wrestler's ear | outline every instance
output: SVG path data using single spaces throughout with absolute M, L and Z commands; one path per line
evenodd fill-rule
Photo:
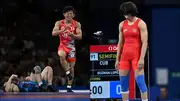
M 73 14 L 73 17 L 77 16 L 75 15 L 77 14 Z
M 64 18 L 66 14 L 67 13 L 63 13 Z

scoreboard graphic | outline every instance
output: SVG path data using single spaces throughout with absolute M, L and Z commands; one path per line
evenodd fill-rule
M 115 70 L 114 65 L 116 57 L 116 45 L 108 46 L 104 45 L 100 45 L 102 46 L 91 46 L 90 49 L 90 59 L 92 67 L 91 72 L 92 76 L 103 76 L 101 77 L 108 76 L 115 76 L 119 75 L 117 71 Z
M 93 45 L 91 46 L 90 47 L 90 61 L 91 63 L 90 84 L 91 95 L 90 96 L 92 99 L 97 98 L 121 98 L 121 87 L 119 77 L 119 72 L 115 70 L 114 64 L 115 64 L 116 59 L 116 55 L 117 45 Z M 134 74 L 132 71 L 130 74 L 130 84 L 129 88 L 130 92 L 130 98 L 133 99 L 135 98 L 135 85 Z

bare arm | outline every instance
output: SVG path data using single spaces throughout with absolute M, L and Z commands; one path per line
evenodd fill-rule
M 8 80 L 4 85 L 5 87 L 5 91 L 7 92 L 11 92 L 13 89 L 11 85 L 12 83 L 12 79 L 15 77 L 17 77 L 17 75 L 13 75 L 15 74 L 11 75 L 11 76 Z
M 117 52 L 116 61 L 119 61 L 120 59 L 121 54 L 122 52 L 121 51 L 124 43 L 124 39 L 122 31 L 123 22 L 122 21 L 119 25 L 119 39 L 117 47 Z
M 140 21 L 138 26 L 139 26 L 141 36 L 141 40 L 142 44 L 141 51 L 140 59 L 144 59 L 144 58 L 146 54 L 148 43 L 148 35 L 147 26 L 145 22 L 141 20 L 142 21 Z
M 56 36 L 63 32 L 64 32 L 65 29 L 60 30 L 59 27 L 61 23 L 61 21 L 57 21 L 55 24 L 55 25 L 52 32 L 52 36 Z
M 76 35 L 75 33 L 73 37 L 75 38 L 73 39 L 81 40 L 82 39 L 82 35 L 81 24 L 78 22 L 77 21 L 76 28 Z

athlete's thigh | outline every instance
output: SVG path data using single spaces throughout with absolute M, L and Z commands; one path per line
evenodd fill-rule
M 119 67 L 120 70 L 129 70 L 131 66 L 130 62 L 127 60 L 120 60 Z
M 65 59 L 67 52 L 66 54 L 65 50 L 61 49 L 62 50 L 58 50 L 58 54 L 60 57 L 64 57 Z
M 70 67 L 74 67 L 75 66 L 76 58 L 76 51 L 74 46 L 69 52 L 67 58 L 68 63 L 69 62 Z
M 35 74 L 31 73 L 30 76 L 30 81 L 36 81 L 37 78 L 36 78 Z
M 45 67 L 41 73 L 42 78 L 43 80 L 47 80 L 47 78 L 48 74 L 47 76 L 48 69 L 46 68 Z
M 68 52 L 67 48 L 65 46 L 61 45 L 60 45 L 58 49 L 58 54 L 60 57 L 64 57 L 65 58 Z
M 136 58 L 132 60 L 131 63 L 132 65 L 132 69 L 135 70 L 133 71 L 138 70 L 138 58 L 137 60 Z
M 41 82 L 42 80 L 41 73 L 37 74 L 35 74 L 36 80 L 36 82 Z
M 129 72 L 130 68 L 130 62 L 127 60 L 120 60 L 119 67 L 119 72 L 120 76 L 127 76 Z
M 132 68 L 134 71 L 136 76 L 139 75 L 145 74 L 144 73 L 144 66 L 140 71 L 138 68 L 138 62 L 139 60 L 135 58 L 135 59 L 132 60 Z

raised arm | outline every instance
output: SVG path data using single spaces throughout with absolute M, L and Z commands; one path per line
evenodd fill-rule
M 5 86 L 5 90 L 6 92 L 10 92 L 14 90 L 14 87 L 12 85 L 12 79 L 18 76 L 13 74 L 12 74 L 10 78 L 8 80 L 4 85 Z

